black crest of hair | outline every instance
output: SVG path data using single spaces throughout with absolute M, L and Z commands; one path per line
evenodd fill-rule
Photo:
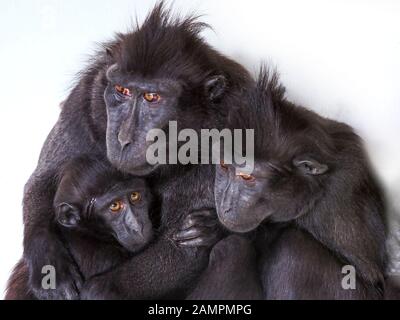
M 286 88 L 281 84 L 278 72 L 274 69 L 264 64 L 260 68 L 255 86 L 248 88 L 241 93 L 243 97 L 241 103 L 237 104 L 229 115 L 229 121 L 231 126 L 235 128 L 248 129 L 254 129 L 255 141 L 254 147 L 256 156 L 265 157 L 272 154 L 276 157 L 289 150 L 294 155 L 299 148 L 303 152 L 307 151 L 312 152 L 316 148 L 328 157 L 334 153 L 334 147 L 331 139 L 326 129 L 326 120 L 306 108 L 296 105 L 286 99 Z
M 253 80 L 245 68 L 212 48 L 201 36 L 201 31 L 209 27 L 206 23 L 198 21 L 200 17 L 193 15 L 184 17 L 174 16 L 171 10 L 167 9 L 164 1 L 159 1 L 141 25 L 137 22 L 127 33 L 117 33 L 113 39 L 100 45 L 85 69 L 79 72 L 72 92 L 65 103 L 62 112 L 69 118 L 68 114 L 78 111 L 76 105 L 80 105 L 79 109 L 84 111 L 81 121 L 88 129 L 88 133 L 93 141 L 100 147 L 105 148 L 105 144 L 101 143 L 106 130 L 107 118 L 104 103 L 104 91 L 107 85 L 106 72 L 111 65 L 116 64 L 122 71 L 145 77 L 158 77 L 179 80 L 188 91 L 182 95 L 180 106 L 191 105 L 192 97 L 198 95 L 199 89 L 208 77 L 223 74 L 226 80 L 226 100 L 232 99 L 235 103 L 237 98 L 234 91 L 240 91 Z M 202 103 L 209 105 L 197 107 L 193 112 L 201 114 L 214 114 L 225 116 L 224 108 L 213 107 L 207 100 Z M 234 103 L 226 103 L 228 108 Z
M 172 15 L 171 10 L 165 8 L 165 3 L 161 0 L 147 17 L 142 25 L 137 24 L 133 32 L 117 35 L 118 44 L 111 47 L 110 51 L 119 67 L 126 72 L 155 78 L 168 76 L 170 78 L 182 81 L 189 86 L 198 85 L 210 76 L 221 74 L 223 65 L 224 72 L 231 76 L 228 80 L 234 84 L 240 76 L 245 76 L 233 61 L 227 59 L 209 46 L 202 38 L 200 34 L 202 30 L 209 27 L 206 23 L 198 21 L 199 17 L 193 15 L 182 18 Z

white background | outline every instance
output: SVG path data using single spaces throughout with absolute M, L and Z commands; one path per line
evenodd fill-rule
M 290 98 L 322 114 L 352 124 L 365 140 L 374 164 L 391 198 L 393 208 L 400 210 L 398 194 L 400 190 L 400 27 L 400 1 L 322 1 L 247 1 L 217 0 L 195 1 L 175 0 L 174 9 L 183 13 L 193 11 L 205 15 L 202 19 L 214 26 L 214 31 L 208 31 L 203 34 L 214 47 L 248 67 L 250 71 L 256 72 L 260 62 L 266 61 L 278 67 Z M 127 30 L 137 14 L 140 22 L 155 1 L 120 0 L 116 1 L 46 0 L 31 1 L 13 0 L 0 3 L 0 172 L 1 221 L 0 226 L 0 291 L 2 292 L 10 272 L 22 253 L 22 213 L 21 202 L 24 184 L 35 167 L 42 144 L 58 116 L 60 103 L 68 94 L 74 74 L 81 69 L 88 56 L 95 47 L 95 43 L 110 39 L 114 32 Z

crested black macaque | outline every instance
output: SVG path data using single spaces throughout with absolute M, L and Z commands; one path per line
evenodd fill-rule
M 361 140 L 349 126 L 320 116 L 306 109 L 288 102 L 284 97 L 284 88 L 279 85 L 278 78 L 265 70 L 261 72 L 257 90 L 247 99 L 246 117 L 238 110 L 232 121 L 238 125 L 255 129 L 255 167 L 253 173 L 241 172 L 240 168 L 222 163 L 216 170 L 215 190 L 216 208 L 219 219 L 227 229 L 242 234 L 256 229 L 257 237 L 256 244 L 260 255 L 259 270 L 263 284 L 264 298 L 269 299 L 379 299 L 383 298 L 385 261 L 385 240 L 384 203 L 380 189 L 372 173 Z M 341 268 L 346 265 L 354 266 L 356 273 L 356 288 L 341 287 L 344 275 Z
M 148 175 L 149 185 L 159 202 L 161 219 L 158 237 L 147 248 L 109 272 L 92 278 L 82 285 L 80 295 L 84 299 L 97 299 L 176 298 L 185 297 L 195 285 L 199 275 L 208 264 L 209 246 L 195 248 L 176 245 L 172 238 L 192 213 L 214 211 L 214 165 L 150 165 L 146 160 L 146 151 L 149 144 L 145 138 L 148 131 L 154 128 L 163 129 L 168 134 L 168 121 L 177 121 L 178 128 L 224 128 L 224 120 L 238 92 L 254 82 L 244 68 L 211 48 L 200 36 L 200 32 L 205 25 L 192 17 L 181 19 L 172 17 L 161 1 L 153 10 L 142 25 L 131 32 L 117 35 L 116 39 L 106 44 L 96 56 L 90 66 L 81 73 L 80 79 L 64 103 L 59 119 L 49 135 L 42 150 L 37 168 L 26 185 L 24 195 L 24 258 L 29 270 L 29 284 L 35 296 L 40 299 L 54 299 L 77 298 L 79 294 L 75 284 L 80 280 L 74 267 L 64 268 L 57 273 L 57 290 L 42 290 L 42 266 L 58 263 L 67 266 L 73 266 L 70 256 L 55 233 L 49 227 L 53 213 L 53 201 L 57 187 L 55 178 L 63 164 L 70 159 L 87 153 L 106 155 L 113 166 L 122 171 L 139 176 Z M 190 226 L 185 232 L 191 234 Z
M 96 240 L 96 246 L 106 243 L 118 248 L 124 248 L 127 252 L 134 253 L 144 248 L 153 239 L 153 224 L 150 217 L 152 210 L 152 194 L 144 179 L 131 176 L 120 172 L 108 165 L 106 161 L 83 156 L 74 159 L 68 163 L 62 173 L 54 199 L 54 208 L 57 224 L 61 226 L 62 238 L 66 238 L 68 244 L 71 236 L 75 237 L 86 238 L 90 237 Z M 74 248 L 79 248 L 79 240 L 76 246 L 67 245 L 78 264 L 80 260 L 74 252 Z M 89 272 L 98 273 L 103 271 L 88 271 L 80 269 L 87 279 Z M 77 253 L 86 257 L 91 254 L 95 258 L 96 252 L 91 251 L 84 254 Z M 98 265 L 102 263 L 89 263 L 90 266 Z M 112 256 L 112 254 L 101 252 L 105 256 Z M 106 261 L 101 264 L 106 265 Z
M 60 173 L 58 186 L 53 203 L 54 213 L 54 223 L 49 226 L 58 234 L 72 259 L 73 266 L 63 265 L 64 261 L 56 261 L 54 266 L 57 273 L 64 268 L 74 268 L 77 273 L 74 277 L 81 277 L 81 281 L 75 283 L 77 291 L 82 282 L 94 275 L 105 271 L 122 262 L 132 254 L 141 250 L 153 239 L 153 224 L 150 218 L 152 210 L 152 195 L 144 179 L 136 178 L 120 172 L 110 166 L 106 161 L 87 156 L 82 156 L 69 161 Z M 22 259 L 16 267 L 10 280 L 5 299 L 33 299 L 32 294 L 27 283 L 27 269 Z
M 110 166 L 107 161 L 87 156 L 80 156 L 68 162 L 59 175 L 59 181 L 53 204 L 54 210 L 54 222 L 51 226 L 58 235 L 71 256 L 74 266 L 82 279 L 76 285 L 79 292 L 79 285 L 93 276 L 107 271 L 126 260 L 134 254 L 142 250 L 152 241 L 155 230 L 159 224 L 159 217 L 151 192 L 143 178 L 138 178 L 121 172 Z M 196 219 L 192 221 L 190 226 L 181 227 L 192 232 L 178 232 L 174 238 L 178 245 L 185 246 L 205 245 L 209 241 L 213 245 L 215 237 L 213 227 L 216 223 L 215 217 L 210 215 L 197 214 Z M 7 290 L 6 299 L 34 299 L 28 285 L 28 272 L 22 259 L 15 269 Z M 69 268 L 70 266 L 55 264 L 56 273 L 63 268 Z
M 140 251 L 153 239 L 153 224 L 150 216 L 154 209 L 151 193 L 143 178 L 136 178 L 120 172 L 110 166 L 106 161 L 87 156 L 82 156 L 69 161 L 60 173 L 58 186 L 53 203 L 54 213 L 54 223 L 49 226 L 58 234 L 72 258 L 73 266 L 61 265 L 65 261 L 56 262 L 54 266 L 57 273 L 64 268 L 74 268 L 82 279 L 76 285 L 78 291 L 80 283 L 96 274 L 106 271 L 126 259 L 133 253 Z M 22 259 L 15 269 L 7 290 L 6 299 L 29 299 L 32 294 L 26 282 L 18 279 L 27 279 L 28 273 Z

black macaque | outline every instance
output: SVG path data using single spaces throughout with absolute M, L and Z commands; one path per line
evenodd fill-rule
M 60 173 L 58 186 L 54 201 L 54 222 L 50 227 L 58 234 L 71 257 L 72 266 L 62 265 L 63 261 L 55 263 L 56 277 L 59 270 L 74 268 L 81 278 L 79 282 L 75 283 L 77 292 L 82 282 L 99 273 L 104 272 L 125 260 L 132 254 L 144 248 L 153 238 L 153 224 L 149 215 L 154 212 L 151 192 L 142 178 L 136 178 L 120 172 L 113 168 L 104 160 L 100 160 L 93 157 L 82 156 L 69 161 Z M 16 267 L 7 290 L 6 299 L 33 299 L 27 283 L 28 271 L 22 259 Z
M 26 185 L 24 195 L 24 259 L 29 270 L 29 285 L 32 293 L 39 299 L 63 299 L 67 298 L 98 299 L 121 299 L 184 298 L 195 286 L 200 274 L 206 267 L 212 242 L 200 239 L 195 241 L 196 247 L 175 245 L 174 235 L 179 237 L 180 232 L 193 235 L 189 221 L 194 220 L 202 221 L 201 214 L 207 215 L 214 210 L 214 165 L 150 165 L 146 160 L 147 143 L 145 137 L 149 129 L 158 128 L 167 130 L 169 121 L 176 121 L 178 128 L 222 128 L 232 102 L 241 90 L 254 82 L 244 68 L 211 48 L 199 35 L 204 25 L 192 17 L 184 19 L 173 18 L 160 2 L 143 23 L 132 32 L 117 35 L 115 40 L 105 45 L 88 68 L 82 72 L 80 79 L 64 103 L 59 119 L 44 144 L 37 168 Z M 56 178 L 65 161 L 83 154 L 95 154 L 106 155 L 114 167 L 121 171 L 139 176 L 148 175 L 149 185 L 159 202 L 161 215 L 159 233 L 155 240 L 147 248 L 109 272 L 91 278 L 82 285 L 80 277 L 68 252 L 50 226 L 53 214 L 53 201 L 57 188 Z M 49 291 L 41 288 L 42 266 L 57 263 L 66 267 L 57 272 L 57 289 Z M 189 228 L 181 230 L 182 225 Z
M 78 234 L 84 237 L 93 237 L 100 243 L 104 242 L 118 244 L 127 251 L 133 253 L 137 252 L 144 248 L 153 238 L 153 224 L 150 217 L 152 208 L 152 195 L 144 179 L 131 176 L 120 172 L 108 165 L 106 161 L 82 156 L 70 161 L 62 173 L 54 200 L 54 210 L 57 223 L 61 226 L 62 235 Z
M 96 274 L 103 272 L 127 258 L 129 254 L 140 250 L 151 241 L 153 234 L 153 225 L 149 217 L 152 201 L 152 197 L 144 179 L 138 178 L 123 174 L 110 166 L 106 161 L 86 156 L 82 156 L 69 161 L 60 173 L 58 186 L 54 201 L 54 222 L 51 226 L 54 232 L 58 232 L 72 259 L 73 266 L 61 265 L 56 262 L 55 267 L 56 273 L 64 268 L 74 268 L 82 278 L 76 285 L 77 291 L 81 282 Z M 28 273 L 23 259 L 16 267 L 7 290 L 6 299 L 25 299 L 32 298 L 27 281 Z
M 54 201 L 54 223 L 51 227 L 55 229 L 72 258 L 74 266 L 81 277 L 81 282 L 76 283 L 76 290 L 79 291 L 79 285 L 94 275 L 105 272 L 126 260 L 134 254 L 142 250 L 152 241 L 154 232 L 153 227 L 157 228 L 159 224 L 159 216 L 154 204 L 153 197 L 144 179 L 122 173 L 109 165 L 106 160 L 87 156 L 82 156 L 69 161 L 60 173 L 58 187 Z M 180 246 L 190 246 L 203 245 L 209 240 L 215 243 L 215 236 L 211 227 L 216 224 L 215 218 L 207 212 L 207 216 L 198 213 L 196 217 L 202 219 L 203 224 L 197 225 L 198 219 L 193 220 L 190 226 L 183 226 L 182 229 L 191 230 L 190 234 L 186 231 L 177 233 L 174 238 Z M 28 287 L 28 271 L 22 259 L 15 269 L 6 296 L 6 300 L 17 299 L 34 299 Z M 55 264 L 56 273 L 63 268 L 72 268 L 69 266 Z
M 257 89 L 250 94 L 246 101 L 248 107 L 233 111 L 231 120 L 238 127 L 242 126 L 255 129 L 255 167 L 253 172 L 240 172 L 241 168 L 222 163 L 216 170 L 215 190 L 216 208 L 220 222 L 231 231 L 245 233 L 254 230 L 257 234 L 256 242 L 260 257 L 259 264 L 265 299 L 382 299 L 384 290 L 385 246 L 384 203 L 380 189 L 371 171 L 361 140 L 348 125 L 321 117 L 306 109 L 292 104 L 284 98 L 284 89 L 279 84 L 276 74 L 272 75 L 264 69 L 261 73 Z M 356 289 L 346 289 L 342 288 L 342 268 L 346 265 L 354 266 L 356 273 Z

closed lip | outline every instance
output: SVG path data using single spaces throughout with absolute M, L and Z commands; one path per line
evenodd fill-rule
M 255 227 L 254 225 L 250 223 L 246 224 L 238 224 L 237 222 L 222 218 L 224 216 L 230 213 L 232 211 L 229 209 L 225 211 L 224 211 L 222 215 L 218 215 L 220 221 L 228 230 L 239 233 L 245 233 L 250 231 L 254 229 Z

